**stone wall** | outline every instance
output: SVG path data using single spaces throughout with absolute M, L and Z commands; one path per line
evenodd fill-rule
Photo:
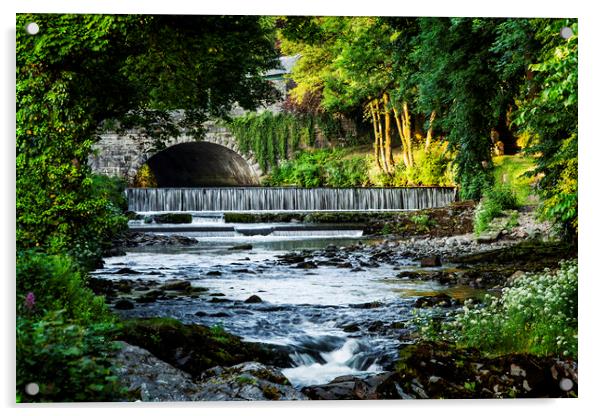
M 100 139 L 93 147 L 93 151 L 89 159 L 89 164 L 94 172 L 112 176 L 122 177 L 129 181 L 133 179 L 142 165 L 159 152 L 155 147 L 151 140 L 134 131 L 121 135 L 110 133 L 102 134 Z M 241 154 L 235 138 L 225 127 L 219 126 L 212 122 L 205 123 L 206 133 L 203 141 L 219 145 L 231 150 L 239 155 L 246 161 L 253 175 L 258 178 L 264 174 L 252 154 Z M 179 144 L 195 142 L 193 138 L 186 135 L 173 138 L 166 145 L 166 149 Z

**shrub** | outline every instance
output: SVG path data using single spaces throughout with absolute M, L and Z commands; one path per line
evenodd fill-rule
M 318 187 L 322 186 L 335 187 L 347 187 L 362 186 L 368 184 L 367 165 L 366 159 L 361 156 L 345 158 L 343 152 L 335 149 L 323 149 L 315 151 L 307 151 L 299 153 L 295 159 L 283 163 L 272 171 L 271 175 L 267 180 L 267 184 L 274 186 L 283 185 L 291 185 L 303 187 Z
M 439 323 L 435 320 L 429 319 L 421 329 L 426 338 L 446 339 L 464 347 L 474 347 L 492 353 L 505 353 L 524 352 L 540 355 L 552 355 L 577 358 L 577 311 L 578 269 L 576 260 L 561 262 L 559 270 L 553 272 L 549 270 L 535 274 L 526 274 L 517 279 L 509 287 L 504 288 L 499 298 L 489 295 L 485 297 L 483 306 L 471 308 L 467 306 L 450 321 Z
M 47 313 L 54 310 L 64 310 L 63 318 L 84 324 L 103 321 L 112 322 L 113 318 L 105 304 L 103 297 L 95 296 L 91 290 L 85 286 L 85 277 L 71 258 L 65 255 L 51 255 L 30 250 L 17 253 L 16 272 L 17 306 L 18 312 L 32 316 L 43 316 Z
M 65 319 L 67 314 L 63 311 L 52 311 L 40 319 L 35 320 L 23 316 L 17 317 L 16 358 L 16 393 L 18 402 L 33 402 L 107 401 L 116 400 L 124 395 L 109 360 L 110 356 L 117 347 L 112 341 L 112 326 L 108 324 L 81 325 Z M 40 389 L 37 395 L 28 395 L 25 391 L 25 386 L 30 383 L 37 383 Z
M 518 207 L 517 197 L 509 185 L 498 185 L 485 191 L 485 193 L 475 211 L 474 226 L 474 232 L 478 235 L 489 228 L 491 221 L 495 218 L 501 216 L 504 209 L 514 209 Z
M 453 186 L 454 182 L 453 178 L 454 174 L 451 155 L 446 151 L 446 147 L 444 143 L 432 143 L 427 150 L 419 148 L 413 150 L 414 165 L 408 167 L 400 160 L 398 161 L 391 181 L 391 185 L 396 186 Z

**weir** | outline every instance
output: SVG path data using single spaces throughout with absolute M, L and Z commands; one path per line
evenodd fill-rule
M 345 210 L 349 211 L 360 210 L 414 210 L 446 206 L 457 199 L 457 188 L 439 187 L 386 188 L 315 188 L 229 187 L 227 188 L 127 188 L 126 193 L 130 210 L 138 212 L 149 211 L 283 211 Z

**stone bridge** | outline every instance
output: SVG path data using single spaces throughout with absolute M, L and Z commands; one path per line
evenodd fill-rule
M 227 128 L 220 126 L 213 122 L 205 122 L 206 134 L 202 141 L 198 141 L 186 135 L 182 135 L 167 142 L 163 150 L 158 151 L 151 140 L 133 132 L 123 135 L 109 133 L 101 135 L 101 139 L 93 146 L 93 152 L 89 159 L 89 164 L 94 172 L 112 176 L 119 176 L 131 182 L 141 167 L 146 163 L 154 174 L 159 187 L 241 186 L 258 185 L 260 176 L 264 174 L 252 155 L 242 154 L 239 150 L 236 140 Z

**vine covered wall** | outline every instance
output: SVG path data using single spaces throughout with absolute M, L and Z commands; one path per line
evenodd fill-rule
M 290 113 L 274 113 L 268 111 L 260 113 L 248 113 L 243 116 L 235 118 L 228 122 L 228 127 L 237 140 L 241 153 L 253 153 L 259 165 L 263 171 L 267 171 L 277 166 L 280 161 L 290 159 L 297 149 L 312 147 L 323 147 L 326 142 L 330 142 L 344 136 L 345 132 L 339 119 L 324 114 L 314 115 L 310 114 L 302 115 L 297 115 Z

